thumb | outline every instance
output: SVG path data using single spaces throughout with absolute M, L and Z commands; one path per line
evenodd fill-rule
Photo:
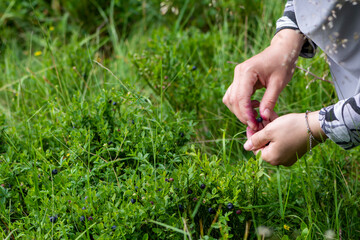
M 275 80 L 271 81 L 270 81 L 269 85 L 268 85 L 260 104 L 260 113 L 263 119 L 266 120 L 270 120 L 270 118 L 274 116 L 274 112 L 273 110 L 275 106 L 280 93 L 282 91 L 282 87 L 279 85 L 279 81 Z
M 265 133 L 266 132 L 264 129 L 259 131 L 254 134 L 246 141 L 244 145 L 244 149 L 248 151 L 255 150 L 259 149 L 263 147 L 268 143 L 271 141 L 269 140 L 271 140 L 269 135 Z

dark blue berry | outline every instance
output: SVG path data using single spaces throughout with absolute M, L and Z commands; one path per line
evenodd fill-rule
M 192 194 L 193 192 L 190 188 L 187 192 L 188 194 Z
M 193 71 L 197 69 L 196 65 L 195 67 L 194 65 L 191 70 Z
M 136 201 L 136 199 L 131 199 L 131 203 L 134 204 Z
M 169 182 L 169 179 L 167 178 L 164 179 L 166 180 L 164 181 Z
M 138 186 L 135 186 L 135 190 L 137 193 L 138 190 Z
M 92 221 L 93 219 L 92 215 L 91 217 L 90 215 L 88 218 L 89 221 Z
M 134 122 L 136 121 L 132 120 L 132 124 L 136 123 Z
M 78 219 L 82 222 L 85 221 L 85 217 L 83 216 L 82 216 Z
M 82 206 L 82 210 L 86 210 L 86 209 L 85 205 L 83 208 Z
M 228 209 L 231 210 L 235 207 L 234 206 L 232 203 L 228 203 L 227 206 Z
M 158 190 L 159 192 L 162 191 L 162 188 L 159 188 Z
M 179 203 L 179 207 L 178 205 L 180 211 L 182 211 L 180 212 L 184 211 L 184 206 L 180 204 Z
M 49 218 L 51 223 L 56 223 L 58 219 L 58 216 L 56 215 L 54 216 L 50 216 Z
M 205 187 L 205 184 L 201 184 L 200 188 L 203 189 L 205 189 L 206 185 Z
M 57 169 L 53 169 L 52 172 L 53 175 L 55 175 L 59 172 L 58 171 Z
M 182 132 L 179 133 L 180 137 L 184 137 L 184 133 Z
M 117 103 L 114 101 L 112 104 L 115 106 Z
M 255 120 L 259 123 L 260 123 L 264 120 L 262 119 L 264 118 L 260 117 Z
M 209 208 L 208 211 L 210 214 L 215 214 L 216 212 L 213 208 Z
M 110 141 L 109 140 L 108 145 L 110 145 L 114 142 Z
M 111 228 L 113 231 L 116 230 L 117 226 L 115 225 L 114 224 Z

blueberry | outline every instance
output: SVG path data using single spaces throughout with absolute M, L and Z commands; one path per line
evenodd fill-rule
M 235 207 L 234 206 L 232 203 L 228 203 L 227 206 L 228 209 L 231 210 Z
M 135 186 L 135 190 L 137 193 L 138 190 L 138 186 Z
M 214 209 L 210 207 L 208 210 L 209 213 L 211 214 L 215 214 L 216 212 Z
M 237 210 L 236 213 L 237 214 L 239 215 L 243 212 L 241 210 Z
M 132 120 L 132 124 L 136 123 L 134 122 L 136 121 Z
M 109 140 L 108 145 L 110 145 L 114 142 L 110 141 Z
M 205 184 L 201 184 L 200 187 L 201 189 L 205 189 L 206 185 L 205 187 Z
M 180 137 L 184 137 L 184 133 L 182 132 L 179 133 Z
M 117 227 L 118 226 L 114 225 L 110 228 L 114 231 L 115 231 Z
M 188 194 L 192 194 L 193 192 L 190 188 L 187 192 Z
M 260 117 L 255 120 L 259 123 L 260 123 L 264 120 L 262 119 L 264 118 Z
M 82 222 L 85 221 L 85 217 L 83 216 L 82 216 L 78 219 Z
M 132 198 L 131 201 L 131 202 L 133 205 L 136 201 L 137 200 Z
M 164 179 L 166 180 L 164 181 L 169 182 L 169 179 L 167 178 Z
M 82 206 L 82 210 L 86 210 L 86 209 L 85 205 L 83 208 Z
M 90 215 L 88 218 L 89 221 L 92 221 L 93 219 L 92 215 L 91 217 Z
M 115 101 L 111 104 L 115 106 L 117 103 Z
M 194 65 L 191 70 L 193 71 L 197 69 L 196 65 L 195 67 Z
M 162 192 L 162 188 L 158 188 L 159 193 L 161 190 Z
M 195 202 L 199 199 L 195 197 L 193 199 L 194 203 Z
M 52 172 L 53 175 L 55 175 L 59 172 L 58 171 L 57 169 L 53 169 Z
M 179 207 L 178 205 L 180 211 L 182 211 L 180 212 L 184 211 L 184 206 L 180 204 L 179 203 Z
M 58 219 L 58 216 L 56 215 L 54 216 L 50 216 L 49 218 L 51 223 L 56 223 Z
M 112 102 L 111 98 L 108 102 L 109 103 L 111 104 Z

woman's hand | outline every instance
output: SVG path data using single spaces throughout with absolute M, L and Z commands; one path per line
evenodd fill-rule
M 241 122 L 247 125 L 254 130 L 258 130 L 258 125 L 255 119 L 257 112 L 253 109 L 260 105 L 260 115 L 265 120 L 269 120 L 274 113 L 273 109 L 280 93 L 292 77 L 296 61 L 304 41 L 304 36 L 294 30 L 288 29 L 284 29 L 277 33 L 272 40 L 271 45 L 262 52 L 242 63 L 236 66 L 234 73 L 234 78 L 233 82 L 227 90 L 223 98 L 224 103 L 237 117 Z M 260 104 L 258 101 L 251 101 L 251 97 L 258 88 L 267 88 Z
M 278 165 L 291 166 L 308 151 L 309 141 L 309 136 L 307 129 L 305 118 L 305 113 L 299 114 L 290 114 L 282 116 L 269 123 L 261 130 L 255 132 L 248 128 L 247 135 L 248 133 L 248 139 L 244 146 L 245 150 L 252 151 L 256 154 L 257 152 L 261 150 L 261 156 L 263 160 L 273 165 Z M 318 118 L 319 111 L 316 112 L 312 112 L 308 114 L 308 120 L 309 126 L 316 140 L 317 141 L 312 140 L 312 147 L 325 140 L 326 136 L 322 130 Z

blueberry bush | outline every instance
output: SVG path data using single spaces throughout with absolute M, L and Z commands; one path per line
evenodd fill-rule
M 359 239 L 360 210 L 359 191 L 359 152 L 355 149 L 345 152 L 331 142 L 315 147 L 312 155 L 306 155 L 290 168 L 272 166 L 242 148 L 246 139 L 245 128 L 222 103 L 222 97 L 232 81 L 235 64 L 241 62 L 262 50 L 268 45 L 274 33 L 275 21 L 281 15 L 285 1 L 232 1 L 189 0 L 151 1 L 140 0 L 122 1 L 10 0 L 0 2 L 0 52 L 2 56 L 0 60 L 0 125 L 0 236 L 4 239 L 287 239 Z M 336 102 L 334 87 L 323 81 L 318 81 L 304 71 L 296 70 L 294 78 L 282 92 L 275 110 L 280 114 L 318 109 Z M 299 59 L 297 65 L 327 79 L 330 75 L 321 51 L 314 59 Z M 260 101 L 262 92 L 258 91 L 254 98 Z

